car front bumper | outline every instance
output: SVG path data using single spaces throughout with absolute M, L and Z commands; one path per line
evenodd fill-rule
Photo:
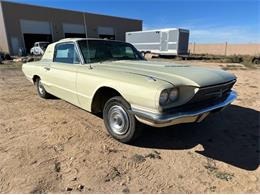
M 210 114 L 210 113 L 222 110 L 236 99 L 237 95 L 236 91 L 231 91 L 225 100 L 222 101 L 205 107 L 187 111 L 172 113 L 155 114 L 135 109 L 132 109 L 132 110 L 136 117 L 139 121 L 148 125 L 156 127 L 163 127 L 183 123 L 200 122 Z

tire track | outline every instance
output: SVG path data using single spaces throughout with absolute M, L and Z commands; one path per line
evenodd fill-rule
M 123 163 L 123 167 L 126 171 L 127 172 L 131 173 L 133 171 L 138 174 L 139 177 L 146 178 L 149 182 L 153 181 L 156 174 L 156 171 L 153 169 L 152 164 L 153 163 L 147 161 L 147 160 L 144 162 L 139 162 L 139 163 L 131 161 L 126 161 L 128 162 Z

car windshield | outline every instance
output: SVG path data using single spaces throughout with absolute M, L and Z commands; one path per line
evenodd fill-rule
M 77 42 L 79 43 L 78 44 L 84 59 L 86 63 L 91 63 L 107 61 L 124 60 L 143 60 L 143 58 L 141 54 L 130 44 L 122 42 L 111 41 L 101 40 L 81 40 Z
M 39 43 L 39 45 L 42 49 L 46 49 L 49 43 Z

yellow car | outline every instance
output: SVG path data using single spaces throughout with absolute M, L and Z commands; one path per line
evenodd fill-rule
M 27 63 L 23 65 L 22 69 L 26 77 L 36 85 L 39 96 L 43 98 L 48 98 L 53 95 L 95 114 L 102 113 L 105 125 L 109 133 L 116 139 L 125 143 L 133 141 L 139 134 L 141 130 L 141 123 L 156 127 L 163 127 L 181 123 L 200 122 L 212 112 L 220 111 L 236 99 L 236 92 L 232 88 L 237 79 L 234 75 L 222 70 L 216 70 L 207 68 L 193 67 L 189 65 L 180 65 L 168 62 L 146 61 L 133 45 L 124 42 L 94 39 L 84 39 L 75 38 L 71 39 L 64 39 L 49 45 L 40 61 Z

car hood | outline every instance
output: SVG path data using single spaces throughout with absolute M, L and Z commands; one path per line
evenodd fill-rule
M 189 65 L 178 64 L 174 63 L 163 62 L 151 61 L 133 61 L 127 60 L 125 61 L 121 61 L 103 62 L 97 65 L 99 68 L 112 70 L 126 73 L 135 74 L 146 76 L 154 79 L 158 79 L 163 80 L 177 86 L 183 85 L 187 85 L 199 87 L 203 87 L 228 82 L 237 78 L 234 75 L 222 70 L 218 69 L 197 67 Z

